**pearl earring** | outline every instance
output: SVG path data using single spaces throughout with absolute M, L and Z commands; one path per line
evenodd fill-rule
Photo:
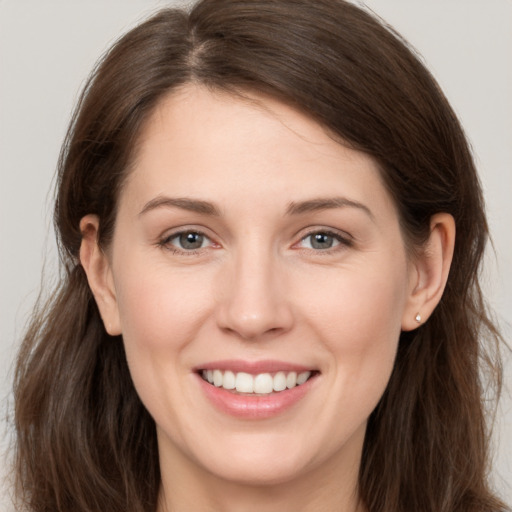
M 418 313 L 415 318 L 415 319 L 417 323 L 421 323 L 421 315 Z

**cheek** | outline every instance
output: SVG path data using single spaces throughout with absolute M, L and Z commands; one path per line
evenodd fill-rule
M 398 254 L 395 261 L 382 262 L 382 258 L 375 257 L 375 263 L 369 258 L 361 264 L 356 265 L 325 273 L 320 279 L 318 274 L 312 275 L 310 283 L 302 281 L 310 291 L 305 305 L 313 324 L 322 325 L 333 352 L 345 348 L 349 351 L 360 352 L 389 340 L 396 340 L 400 332 L 402 318 L 407 296 L 407 276 L 405 272 L 406 263 Z M 301 294 L 306 295 L 304 288 Z
M 118 271 L 115 277 L 116 293 L 121 321 L 122 333 L 128 366 L 137 394 L 158 425 L 167 425 L 174 433 L 176 440 L 183 440 L 186 436 L 181 427 L 183 411 L 187 410 L 186 398 L 188 391 L 186 385 L 189 379 L 189 369 L 183 362 L 188 348 L 196 337 L 198 332 L 204 325 L 209 306 L 207 299 L 212 294 L 201 277 L 185 276 L 175 271 L 171 272 L 167 265 L 140 265 L 133 256 L 117 267 Z
M 390 264 L 384 273 L 377 266 L 369 265 L 364 272 L 358 272 L 353 269 L 340 272 L 336 278 L 325 281 L 324 292 L 314 294 L 308 306 L 310 323 L 320 333 L 323 344 L 330 354 L 329 365 L 326 375 L 332 376 L 331 389 L 332 411 L 339 419 L 332 424 L 345 424 L 348 415 L 355 424 L 365 421 L 378 402 L 386 387 L 393 368 L 401 327 L 401 321 L 406 299 L 406 277 L 403 272 L 403 266 Z
M 185 277 L 165 266 L 138 266 L 134 264 L 120 271 L 116 283 L 116 293 L 121 320 L 123 335 L 127 343 L 153 350 L 177 348 L 192 338 L 196 329 L 200 327 L 200 320 L 208 307 L 206 300 L 208 296 L 208 284 L 203 277 L 190 273 Z M 129 272 L 134 268 L 144 269 L 144 272 Z
M 180 388 L 186 367 L 180 363 L 186 348 L 197 336 L 198 331 L 203 327 L 209 306 L 207 299 L 211 294 L 203 279 L 196 278 L 192 274 L 186 278 L 178 272 L 170 272 L 168 267 L 160 265 L 150 265 L 138 266 L 133 259 L 118 267 L 118 272 L 115 277 L 117 298 L 123 338 L 129 369 L 136 388 L 143 402 L 151 411 L 169 410 L 168 398 L 162 390 Z M 171 366 L 175 371 L 168 371 Z

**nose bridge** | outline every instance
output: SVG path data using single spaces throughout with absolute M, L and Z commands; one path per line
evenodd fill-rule
M 287 330 L 291 326 L 292 318 L 284 276 L 278 255 L 267 245 L 254 241 L 237 250 L 226 266 L 222 286 L 221 301 L 219 308 L 219 323 L 220 327 L 236 333 L 244 339 L 254 339 L 270 332 L 281 332 Z

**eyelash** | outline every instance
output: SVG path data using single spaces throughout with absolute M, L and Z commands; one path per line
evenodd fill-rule
M 204 249 L 213 245 L 217 245 L 205 234 L 202 231 L 193 229 L 188 229 L 186 230 L 178 231 L 166 236 L 159 241 L 157 245 L 175 254 L 190 256 L 197 255 L 204 251 Z M 202 237 L 210 242 L 207 247 L 200 247 L 196 249 L 192 249 L 188 250 L 183 248 L 179 248 L 171 243 L 173 240 L 178 238 L 184 235 L 197 235 Z
M 203 232 L 199 230 L 188 229 L 172 233 L 164 237 L 158 241 L 157 245 L 175 254 L 190 256 L 201 254 L 207 247 L 220 246 L 214 242 Z M 353 241 L 349 234 L 343 235 L 337 232 L 327 229 L 315 229 L 308 232 L 300 238 L 299 242 L 295 243 L 293 247 L 297 246 L 315 235 L 322 235 L 333 238 L 336 242 L 335 246 L 322 249 L 296 247 L 298 250 L 310 252 L 312 251 L 317 254 L 327 255 L 353 246 Z M 177 247 L 170 242 L 184 235 L 199 235 L 210 242 L 207 246 L 189 250 Z
M 333 247 L 329 247 L 324 249 L 304 248 L 299 248 L 299 250 L 313 251 L 316 254 L 328 255 L 343 249 L 353 246 L 353 239 L 347 234 L 343 235 L 339 232 L 327 229 L 320 229 L 316 228 L 316 229 L 309 231 L 305 235 L 301 237 L 300 241 L 293 245 L 297 245 L 302 243 L 308 239 L 316 235 L 324 235 L 333 238 L 337 243 Z

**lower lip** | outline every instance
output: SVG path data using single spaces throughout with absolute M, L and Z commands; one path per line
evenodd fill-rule
M 199 374 L 196 374 L 201 388 L 207 397 L 213 404 L 217 408 L 222 412 L 239 418 L 248 419 L 264 419 L 273 417 L 278 415 L 290 408 L 302 399 L 310 390 L 318 375 L 313 376 L 303 384 L 283 391 L 266 395 L 248 395 L 238 394 L 213 385 L 204 380 Z

